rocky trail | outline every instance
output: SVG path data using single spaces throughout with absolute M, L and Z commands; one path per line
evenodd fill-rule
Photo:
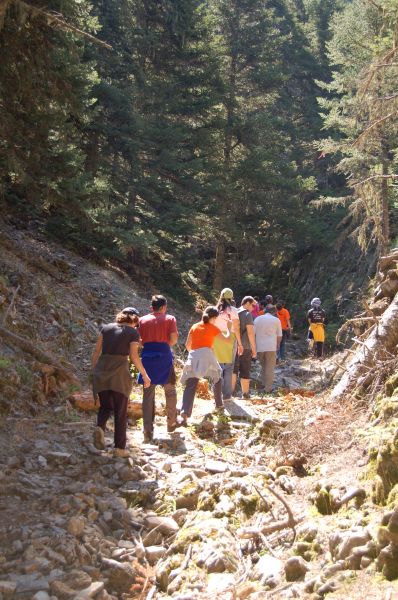
M 107 435 L 108 450 L 98 451 L 92 444 L 93 415 L 66 405 L 47 409 L 38 417 L 9 417 L 4 420 L 1 438 L 1 477 L 0 592 L 2 598 L 64 599 L 173 598 L 184 600 L 199 598 L 241 599 L 292 598 L 371 598 L 383 600 L 397 598 L 397 585 L 371 576 L 380 565 L 380 524 L 386 521 L 385 511 L 369 509 L 369 488 L 358 480 L 366 465 L 366 418 L 351 407 L 340 408 L 309 389 L 333 373 L 333 363 L 296 358 L 277 369 L 280 380 L 296 377 L 302 389 L 264 398 L 259 396 L 247 401 L 236 398 L 228 403 L 224 414 L 214 414 L 212 400 L 198 399 L 191 426 L 167 435 L 160 393 L 155 444 L 143 445 L 139 422 L 132 422 L 128 433 L 129 459 L 113 458 L 111 429 Z M 365 430 L 362 437 L 352 433 L 360 426 Z
M 107 600 L 196 599 L 253 600 L 286 598 L 398 600 L 398 551 L 398 394 L 398 378 L 392 376 L 376 400 L 364 405 L 350 397 L 332 401 L 329 391 L 344 371 L 344 354 L 337 354 L 320 363 L 306 357 L 301 340 L 289 341 L 287 361 L 276 368 L 276 394 L 265 397 L 256 394 L 259 366 L 253 365 L 252 378 L 253 398 L 244 401 L 238 397 L 227 403 L 224 414 L 216 414 L 207 386 L 203 385 L 190 426 L 167 435 L 161 389 L 157 395 L 158 414 L 155 444 L 142 445 L 140 388 L 134 390 L 130 401 L 128 439 L 129 459 L 113 458 L 111 428 L 107 434 L 108 449 L 99 452 L 92 444 L 94 413 L 88 379 L 90 357 L 100 322 L 109 321 L 120 307 L 133 304 L 145 312 L 151 291 L 137 288 L 130 279 L 110 266 L 93 264 L 60 247 L 4 225 L 0 238 L 0 502 L 0 599 L 62 600 L 66 598 Z M 180 327 L 182 341 L 194 317 L 171 305 Z

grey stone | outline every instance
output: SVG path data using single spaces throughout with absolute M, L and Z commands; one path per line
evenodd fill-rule
M 32 600 L 50 600 L 50 597 L 48 593 L 44 591 L 39 591 L 33 596 Z
M 215 460 L 208 460 L 205 465 L 205 469 L 212 474 L 225 473 L 229 468 L 228 464 L 226 462 Z
M 61 600 L 66 600 L 74 598 L 76 594 L 76 591 L 62 581 L 55 580 L 51 582 L 51 590 L 53 594 Z
M 303 579 L 306 573 L 309 569 L 306 563 L 303 558 L 298 556 L 294 556 L 289 558 L 286 562 L 284 567 L 285 571 L 286 581 L 295 581 L 301 579 Z
M 188 514 L 188 509 L 186 508 L 181 508 L 177 510 L 172 514 L 172 517 L 177 523 L 181 528 L 184 524 L 187 518 Z
M 279 579 L 283 571 L 283 561 L 271 555 L 266 554 L 261 557 L 255 565 L 252 570 L 252 575 L 253 579 L 258 580 L 264 581 L 271 577 Z
M 316 590 L 318 595 L 323 597 L 324 596 L 336 590 L 338 586 L 337 582 L 333 580 L 327 582 L 322 585 Z
M 369 533 L 366 529 L 362 529 L 357 531 L 352 532 L 348 532 L 344 537 L 342 542 L 339 546 L 337 550 L 337 559 L 339 560 L 347 558 L 355 547 L 365 545 L 371 538 Z
M 86 600 L 91 598 L 95 598 L 98 594 L 104 590 L 104 582 L 100 582 L 99 581 L 91 583 L 87 588 L 86 588 L 80 591 L 75 597 L 76 600 Z
M 145 552 L 146 556 L 147 559 L 150 564 L 154 564 L 166 555 L 166 550 L 167 549 L 162 546 L 150 546 L 145 548 Z
M 85 521 L 84 517 L 78 517 L 74 516 L 69 520 L 68 525 L 68 532 L 72 535 L 79 538 L 83 535 L 85 527 Z
M 109 587 L 113 590 L 119 593 L 126 593 L 130 591 L 131 586 L 134 582 L 135 578 L 135 572 L 129 563 L 122 563 L 112 559 L 104 558 L 102 560 L 102 565 L 106 570 L 106 574 L 108 579 Z
M 17 581 L 17 586 L 16 593 L 34 593 L 38 591 L 45 591 L 49 590 L 49 585 L 48 580 L 42 577 L 38 577 L 35 573 L 35 575 L 18 575 Z
M 38 459 L 37 458 L 40 467 L 46 469 L 48 465 L 46 458 L 40 455 L 39 454 Z
M 21 459 L 17 456 L 12 456 L 8 459 L 7 464 L 7 466 L 10 468 L 18 468 L 20 467 L 22 463 Z
M 73 589 L 76 590 L 81 590 L 87 588 L 91 585 L 92 580 L 90 576 L 86 572 L 78 570 L 71 570 L 66 576 L 63 581 Z
M 66 463 L 69 462 L 70 458 L 72 457 L 72 453 L 62 452 L 56 452 L 52 451 L 46 453 L 46 458 L 48 462 L 54 461 L 58 461 Z
M 179 526 L 173 518 L 169 517 L 150 516 L 145 519 L 145 524 L 148 529 L 151 530 L 156 528 L 164 535 L 168 536 L 177 533 L 179 530 Z
M 17 582 L 13 581 L 0 581 L 0 593 L 2 594 L 4 599 L 12 598 L 16 590 L 17 586 Z

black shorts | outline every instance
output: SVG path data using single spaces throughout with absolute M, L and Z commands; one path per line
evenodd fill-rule
M 244 349 L 242 355 L 236 354 L 234 366 L 234 371 L 233 369 L 234 374 L 239 375 L 243 379 L 250 379 L 250 375 L 252 358 L 252 353 L 251 349 Z

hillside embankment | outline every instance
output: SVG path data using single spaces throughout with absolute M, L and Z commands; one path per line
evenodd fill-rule
M 387 383 L 379 382 L 376 395 L 369 401 L 351 392 L 334 401 L 328 392 L 347 369 L 348 352 L 333 355 L 321 363 L 304 356 L 301 342 L 288 342 L 288 360 L 277 368 L 278 392 L 266 397 L 255 394 L 257 371 L 253 368 L 253 396 L 247 402 L 238 397 L 228 403 L 224 414 L 217 414 L 205 385 L 196 404 L 191 427 L 167 435 L 161 390 L 157 394 L 158 411 L 154 444 L 143 445 L 138 409 L 132 416 L 128 432 L 129 459 L 113 458 L 111 427 L 106 437 L 107 449 L 99 452 L 92 444 L 94 414 L 87 400 L 90 353 L 100 325 L 124 305 L 134 305 L 145 312 L 151 291 L 137 288 L 120 272 L 91 264 L 60 248 L 5 227 L 1 237 L 0 391 L 1 403 L 0 472 L 0 597 L 41 600 L 70 598 L 107 600 L 172 598 L 189 599 L 254 600 L 285 598 L 394 600 L 398 595 L 397 491 L 398 487 L 398 396 L 391 366 Z M 188 328 L 191 318 L 174 308 L 182 331 Z M 140 387 L 134 387 L 131 404 L 139 408 Z

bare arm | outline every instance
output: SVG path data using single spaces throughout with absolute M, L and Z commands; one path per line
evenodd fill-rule
M 249 341 L 252 353 L 252 358 L 255 358 L 257 354 L 256 349 L 255 336 L 254 329 L 254 325 L 247 325 L 246 328 Z
M 189 353 L 190 350 L 191 352 L 192 346 L 192 336 L 191 331 L 190 331 L 187 337 L 186 341 L 185 346 Z
M 91 361 L 92 367 L 94 369 L 97 363 L 102 351 L 103 337 L 101 333 L 98 337 Z
M 237 340 L 238 346 L 238 353 L 241 354 L 243 349 L 240 331 L 240 322 L 239 318 L 237 319 L 232 319 L 232 328 Z
M 135 365 L 139 372 L 142 376 L 144 381 L 144 388 L 151 386 L 151 381 L 147 374 L 140 357 L 138 353 L 139 346 L 139 342 L 130 342 L 130 352 L 129 357 L 131 362 Z
M 177 343 L 178 337 L 178 333 L 176 332 L 172 332 L 170 335 L 169 344 L 171 347 L 175 345 Z

